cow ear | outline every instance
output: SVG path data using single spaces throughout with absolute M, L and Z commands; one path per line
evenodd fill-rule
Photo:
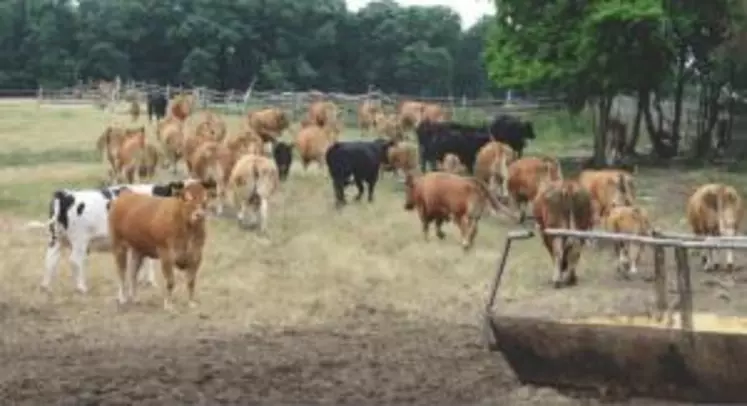
M 177 196 L 181 194 L 181 193 L 184 189 L 184 183 L 181 181 L 176 181 L 174 182 L 170 182 L 168 185 L 171 197 L 172 196 Z

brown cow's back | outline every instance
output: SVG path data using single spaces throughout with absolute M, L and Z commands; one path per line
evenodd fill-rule
M 521 213 L 520 221 L 524 220 L 526 216 L 526 205 L 535 199 L 542 186 L 548 183 L 562 179 L 562 174 L 559 163 L 554 158 L 546 157 L 525 157 L 514 161 L 509 165 L 508 170 L 507 191 L 511 201 Z

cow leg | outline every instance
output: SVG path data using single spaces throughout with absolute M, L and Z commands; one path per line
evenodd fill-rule
M 479 217 L 468 215 L 466 218 L 466 246 L 463 241 L 463 248 L 465 251 L 472 247 L 475 238 L 477 234 L 478 228 Z
M 113 249 L 118 278 L 118 294 L 117 299 L 120 305 L 124 305 L 127 301 L 127 298 L 125 294 L 126 274 L 128 259 L 128 252 L 127 247 L 123 246 L 115 246 Z
M 643 249 L 643 245 L 638 243 L 629 243 L 628 247 L 629 269 L 629 275 L 636 275 L 638 271 L 637 266 L 641 253 Z
M 133 250 L 128 250 L 130 256 L 129 259 L 127 269 L 129 284 L 127 292 L 128 301 L 135 302 L 135 298 L 137 289 L 138 281 L 138 276 L 140 268 L 143 262 L 143 255 Z
M 577 279 L 576 268 L 579 261 L 581 252 L 583 245 L 580 241 L 573 241 L 570 246 L 566 246 L 565 251 L 565 260 L 566 264 L 565 273 L 565 283 L 569 286 L 573 286 L 577 284 Z
M 374 198 L 374 192 L 377 181 L 377 180 L 376 176 L 374 178 L 367 181 L 368 202 L 370 203 L 373 202 Z
M 358 202 L 360 201 L 363 195 L 364 191 L 364 186 L 363 181 L 360 177 L 356 176 L 354 176 L 354 181 L 358 191 L 358 193 L 354 199 L 357 203 Z
M 175 285 L 174 262 L 171 253 L 166 249 L 159 253 L 162 273 L 165 281 L 164 292 L 164 310 L 169 311 L 174 311 L 172 297 Z
M 626 243 L 620 242 L 616 242 L 614 245 L 614 250 L 615 254 L 618 258 L 617 270 L 619 275 L 626 277 L 628 272 L 629 266 L 629 262 L 628 251 L 626 248 Z
M 73 263 L 76 282 L 76 290 L 81 293 L 86 293 L 88 289 L 86 285 L 85 271 L 84 267 L 85 265 L 85 261 L 88 249 L 88 244 L 82 240 L 72 242 L 71 262 Z
M 517 206 L 520 213 L 518 222 L 519 224 L 523 224 L 526 220 L 527 216 L 526 209 L 527 211 L 527 203 L 524 201 L 519 201 L 518 203 L 517 201 Z
M 45 267 L 45 272 L 41 284 L 41 288 L 46 291 L 49 291 L 49 286 L 53 277 L 55 276 L 58 266 L 61 250 L 61 243 L 59 239 L 55 234 L 55 231 L 51 231 L 51 236 L 46 254 Z M 50 225 L 50 228 L 55 227 L 55 225 Z
M 712 249 L 703 249 L 702 254 L 702 258 L 703 270 L 706 272 L 710 272 L 716 269 L 713 258 L 714 250 Z
M 140 274 L 139 281 L 147 281 L 148 285 L 152 287 L 158 287 L 158 286 L 155 274 L 155 260 L 148 258 L 144 260 L 147 264 L 147 268 L 145 274 Z
M 460 232 L 462 239 L 462 246 L 465 251 L 469 249 L 471 242 L 469 238 L 470 228 L 471 230 L 470 217 L 466 214 L 459 217 L 457 221 Z
M 426 153 L 425 149 L 421 144 L 419 147 L 420 164 L 421 170 L 422 173 L 426 173 L 426 166 L 427 162 L 426 159 Z
M 553 237 L 551 243 L 553 256 L 555 263 L 555 267 L 552 280 L 554 288 L 559 288 L 562 286 L 563 274 L 565 262 L 564 241 L 565 237 Z
M 335 201 L 336 199 L 335 205 L 338 209 L 342 207 L 347 203 L 345 198 L 344 189 L 346 183 L 344 179 L 333 179 L 333 185 L 335 196 Z
M 442 231 L 442 227 L 444 223 L 444 219 L 442 218 L 437 218 L 435 221 L 436 235 L 439 239 L 443 240 L 446 236 L 443 230 Z
M 261 234 L 265 234 L 267 230 L 268 205 L 268 200 L 263 197 L 259 197 L 259 206 L 258 210 L 259 222 L 259 231 Z
M 425 212 L 425 208 L 421 206 L 419 209 L 419 215 L 421 222 L 423 235 L 425 241 L 429 241 L 429 231 L 431 219 L 427 216 Z
M 198 303 L 195 297 L 195 292 L 196 278 L 198 271 L 199 264 L 195 266 L 191 267 L 186 270 L 187 282 L 186 280 L 187 285 L 188 295 L 188 305 L 190 308 L 194 308 L 198 306 Z

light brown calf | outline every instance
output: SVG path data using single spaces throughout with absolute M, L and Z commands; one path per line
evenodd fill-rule
M 133 100 L 128 104 L 130 105 L 129 109 L 129 113 L 133 122 L 137 122 L 139 118 L 141 113 L 141 109 L 140 104 L 138 100 Z
M 594 224 L 602 224 L 604 219 L 613 207 L 622 206 L 629 206 L 633 204 L 635 199 L 635 194 L 634 183 L 632 175 L 625 171 L 614 169 L 605 169 L 601 170 L 585 170 L 580 173 L 578 179 L 582 186 L 586 188 L 591 194 L 594 208 Z
M 509 165 L 508 172 L 507 191 L 511 202 L 516 209 L 520 211 L 519 222 L 522 223 L 526 218 L 526 206 L 535 199 L 542 186 L 553 181 L 562 180 L 562 174 L 560 166 L 556 159 L 549 157 L 524 157 L 513 162 Z
M 425 103 L 414 101 L 405 101 L 400 104 L 398 111 L 398 120 L 400 124 L 400 128 L 405 132 L 411 131 L 415 129 L 422 119 L 425 107 Z
M 193 109 L 194 103 L 194 95 L 180 94 L 171 99 L 167 108 L 167 115 L 176 119 L 183 122 L 191 115 Z
M 497 141 L 490 141 L 479 150 L 475 161 L 474 176 L 484 182 L 489 186 L 490 190 L 495 192 L 497 196 L 503 198 L 507 197 L 509 165 L 518 158 L 518 154 L 509 146 Z
M 633 206 L 618 206 L 612 208 L 604 220 L 604 226 L 605 230 L 615 233 L 622 233 L 643 236 L 651 236 L 654 230 L 649 219 L 647 211 L 641 207 Z M 618 272 L 624 276 L 633 275 L 637 273 L 640 257 L 644 247 L 644 244 L 633 242 L 615 242 L 615 252 L 618 257 Z
M 397 116 L 393 114 L 378 113 L 374 118 L 374 125 L 377 132 L 386 138 L 395 141 L 401 141 L 405 139 L 404 132 Z
M 375 121 L 376 115 L 382 112 L 381 103 L 373 100 L 365 100 L 358 106 L 358 126 L 362 133 L 367 134 L 373 129 L 375 128 Z
M 119 285 L 118 300 L 122 304 L 135 299 L 138 272 L 145 258 L 159 259 L 165 283 L 164 308 L 169 311 L 173 309 L 172 294 L 175 284 L 174 266 L 186 272 L 190 308 L 196 306 L 195 295 L 196 276 L 202 261 L 202 252 L 206 237 L 205 223 L 206 207 L 209 197 L 209 190 L 215 186 L 210 182 L 199 182 L 192 180 L 184 182 L 184 188 L 174 197 L 163 198 L 138 194 L 125 190 L 111 204 L 108 221 Z M 129 285 L 126 294 L 124 288 Z
M 688 199 L 686 211 L 688 221 L 694 234 L 709 236 L 722 236 L 727 237 L 736 236 L 740 229 L 744 214 L 743 199 L 734 187 L 723 184 L 712 183 L 700 186 Z M 705 271 L 710 271 L 718 267 L 713 258 L 714 250 L 710 249 L 704 249 L 702 256 L 703 267 Z M 727 249 L 726 254 L 727 269 L 733 270 L 733 250 Z
M 333 102 L 320 100 L 312 103 L 309 106 L 307 117 L 310 122 L 315 124 L 320 127 L 330 127 L 337 128 L 339 125 L 339 108 Z
M 416 177 L 411 174 L 406 175 L 405 188 L 405 210 L 417 210 L 421 221 L 424 238 L 428 241 L 430 224 L 435 221 L 436 235 L 439 239 L 445 239 L 445 234 L 442 229 L 443 223 L 453 220 L 459 227 L 462 239 L 462 246 L 465 251 L 472 247 L 478 228 L 478 223 L 484 211 L 487 202 L 495 213 L 503 209 L 500 204 L 481 181 L 443 172 L 432 172 Z
M 398 142 L 387 149 L 387 162 L 381 166 L 386 168 L 401 172 L 405 176 L 414 171 L 418 163 L 417 148 L 413 143 L 405 142 Z
M 555 288 L 559 288 L 564 285 L 575 285 L 577 281 L 576 269 L 583 247 L 583 239 L 572 237 L 552 237 L 544 233 L 545 228 L 558 228 L 576 230 L 589 230 L 593 227 L 591 197 L 588 191 L 575 181 L 565 180 L 557 180 L 549 183 L 542 187 L 533 202 L 533 212 L 545 246 L 554 261 L 553 283 Z
M 117 176 L 117 169 L 119 166 L 117 162 L 118 152 L 125 140 L 145 133 L 145 128 L 141 126 L 136 128 L 125 128 L 115 125 L 109 125 L 99 137 L 97 141 L 97 151 L 102 154 L 102 159 L 106 165 L 107 162 L 109 167 L 109 177 L 111 181 Z
M 295 141 L 295 145 L 300 157 L 303 168 L 306 169 L 311 162 L 316 162 L 320 167 L 324 167 L 325 163 L 325 154 L 328 147 L 336 140 L 336 136 L 330 128 L 324 128 L 314 124 L 300 129 Z
M 254 213 L 258 218 L 258 228 L 260 233 L 266 234 L 269 204 L 269 199 L 278 187 L 280 181 L 278 169 L 273 159 L 260 155 L 248 154 L 242 156 L 234 166 L 229 179 L 228 187 L 233 207 L 237 208 L 237 219 L 240 225 L 244 225 L 249 205 L 253 208 Z
M 289 122 L 286 113 L 279 108 L 272 107 L 263 109 L 258 111 L 251 111 L 247 113 L 247 119 L 246 124 L 258 134 L 262 138 L 263 142 L 273 142 L 282 135 L 283 131 L 288 128 Z
M 124 142 L 118 153 L 116 173 L 119 180 L 128 183 L 139 183 L 145 179 L 149 180 L 153 179 L 160 159 L 159 150 L 153 145 L 145 142 L 145 133 L 140 133 L 142 134 L 128 139 Z
M 171 166 L 174 175 L 177 171 L 178 161 L 184 157 L 183 149 L 184 147 L 184 125 L 182 121 L 172 118 L 167 117 L 159 122 L 157 126 L 157 138 L 160 142 L 164 157 L 164 166 Z

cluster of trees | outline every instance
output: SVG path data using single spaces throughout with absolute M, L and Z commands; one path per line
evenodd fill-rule
M 490 77 L 497 85 L 550 90 L 563 94 L 572 110 L 593 104 L 597 119 L 595 160 L 603 161 L 611 102 L 616 95 L 625 94 L 637 97 L 638 109 L 631 133 L 624 148 L 628 152 L 634 151 L 642 123 L 649 134 L 656 154 L 662 157 L 675 156 L 680 150 L 682 108 L 686 87 L 695 88 L 699 94 L 699 121 L 694 154 L 704 158 L 709 152 L 720 112 L 725 109 L 724 94 L 731 94 L 730 90 L 743 88 L 747 79 L 747 26 L 744 19 L 747 2 L 743 0 L 544 0 L 494 0 L 497 7 L 496 19 L 491 25 L 486 53 L 487 69 Z M 664 98 L 674 100 L 674 113 L 671 122 L 654 119 L 651 112 L 657 108 L 657 101 Z
M 464 32 L 458 15 L 447 7 L 401 7 L 392 0 L 374 2 L 355 13 L 348 10 L 344 0 L 39 0 L 5 0 L 0 2 L 0 88 L 9 89 L 68 86 L 79 80 L 120 78 L 168 84 L 199 85 L 222 89 L 246 89 L 256 76 L 258 89 L 306 90 L 312 88 L 328 91 L 365 92 L 371 84 L 384 91 L 428 96 L 445 95 L 480 97 L 497 89 L 490 85 L 481 55 L 490 21 L 484 20 Z

